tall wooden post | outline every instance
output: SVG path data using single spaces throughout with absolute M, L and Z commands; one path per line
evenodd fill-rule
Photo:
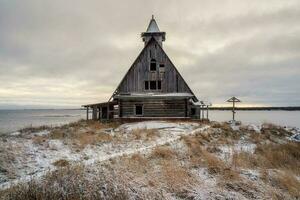
M 236 114 L 235 109 L 235 103 L 238 102 L 242 102 L 240 100 L 235 97 L 233 97 L 228 100 L 226 101 L 228 102 L 232 102 L 233 103 L 232 110 L 232 114 L 233 116 L 232 117 L 234 122 L 235 120 L 235 112 Z
M 89 120 L 89 107 L 85 107 L 87 108 L 86 116 L 86 120 Z
M 209 105 L 207 105 L 206 110 L 207 111 L 206 114 L 206 118 L 208 121 L 208 109 Z

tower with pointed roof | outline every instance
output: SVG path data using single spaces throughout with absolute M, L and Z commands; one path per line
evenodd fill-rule
M 200 117 L 200 108 L 196 103 L 198 99 L 188 85 L 163 49 L 162 44 L 165 40 L 166 32 L 161 32 L 153 15 L 146 31 L 141 34 L 145 46 L 135 60 L 115 90 L 108 102 L 85 105 L 86 109 L 92 108 L 93 113 L 91 118 L 99 120 L 118 119 L 136 119 L 179 118 L 185 118 L 187 119 Z
M 148 42 L 149 42 L 152 37 L 154 37 L 158 43 L 162 46 L 162 42 L 165 41 L 165 37 L 166 33 L 160 31 L 153 14 L 152 17 L 148 26 L 147 30 L 141 34 L 141 36 L 146 46 Z

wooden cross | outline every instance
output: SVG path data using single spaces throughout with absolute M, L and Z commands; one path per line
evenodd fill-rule
M 232 102 L 233 104 L 232 110 L 233 116 L 233 121 L 235 121 L 235 112 L 236 114 L 235 109 L 235 103 L 238 102 L 242 102 L 240 100 L 235 97 L 233 97 L 229 99 L 228 98 L 227 102 Z

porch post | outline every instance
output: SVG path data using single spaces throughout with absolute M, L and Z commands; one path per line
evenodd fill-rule
M 89 120 L 89 107 L 85 107 L 87 108 L 86 111 L 86 120 Z
M 208 113 L 209 109 L 208 108 L 209 106 L 207 104 L 207 110 L 206 117 L 208 121 Z

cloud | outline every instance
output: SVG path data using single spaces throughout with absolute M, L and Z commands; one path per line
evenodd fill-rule
M 188 1 L 147 1 L 143 0 L 115 1 L 94 0 L 90 1 L 26 0 L 28 1 L 5 0 L 0 3 L 0 108 L 5 108 L 16 104 L 20 106 L 33 105 L 78 107 L 83 104 L 106 101 L 114 90 L 143 47 L 140 35 L 147 27 L 151 15 L 155 14 L 160 29 L 168 33 L 164 48 L 186 80 L 199 98 L 218 104 L 222 103 L 232 95 L 237 95 L 243 100 L 252 104 L 275 105 L 300 105 L 299 63 L 300 53 L 300 1 L 283 1 L 279 0 L 265 1 L 245 1 L 231 0 L 221 2 L 192 0 Z

